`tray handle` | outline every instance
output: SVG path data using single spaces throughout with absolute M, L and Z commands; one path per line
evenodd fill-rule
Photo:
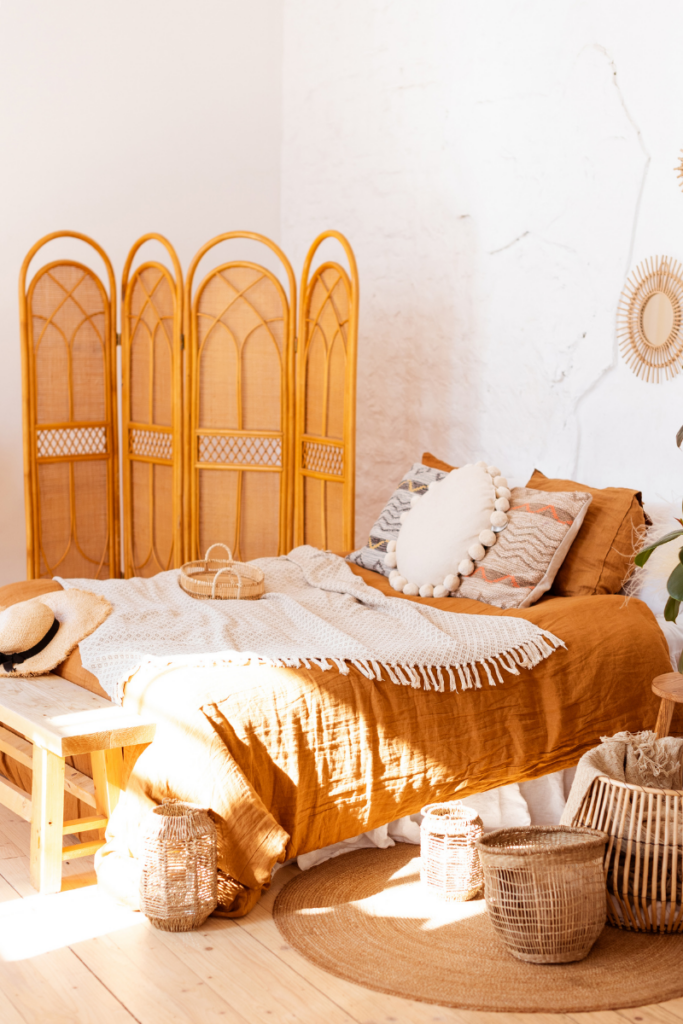
M 238 579 L 238 586 L 237 599 L 240 599 L 242 582 L 241 574 L 234 564 L 219 570 L 215 574 L 212 586 L 211 597 L 212 599 L 216 599 L 216 584 L 219 576 L 223 573 L 230 572 L 236 575 Z
M 233 557 L 231 549 L 226 545 L 220 542 L 212 545 L 209 548 L 206 552 L 204 558 L 204 563 L 208 562 L 209 557 L 210 553 L 214 548 L 219 547 L 224 549 L 228 554 L 228 560 L 233 563 Z

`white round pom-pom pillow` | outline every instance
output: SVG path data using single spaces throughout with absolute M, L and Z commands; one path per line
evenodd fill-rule
M 498 470 L 481 462 L 454 470 L 441 480 L 431 484 L 427 491 L 404 516 L 396 544 L 395 556 L 398 573 L 420 592 L 423 587 L 440 587 L 439 594 L 449 576 L 447 591 L 454 591 L 459 580 L 452 586 L 454 574 L 466 575 L 474 571 L 475 563 L 485 554 L 485 547 L 496 541 L 490 527 L 500 529 L 507 521 L 507 515 L 501 510 L 494 477 L 500 479 Z

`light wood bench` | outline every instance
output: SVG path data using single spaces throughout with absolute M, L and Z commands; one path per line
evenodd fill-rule
M 154 723 L 124 709 L 58 676 L 52 674 L 33 678 L 0 679 L 0 750 L 32 770 L 32 796 L 0 776 L 0 802 L 31 823 L 30 866 L 31 885 L 42 893 L 60 892 L 63 860 L 92 854 L 105 843 L 103 839 L 62 846 L 63 836 L 90 830 L 104 830 L 118 799 L 121 785 L 124 746 L 151 743 L 155 730 Z M 64 789 L 96 809 L 95 815 L 64 822 Z M 91 753 L 93 780 L 65 764 L 66 756 Z M 18 736 L 2 726 L 8 726 L 22 735 Z

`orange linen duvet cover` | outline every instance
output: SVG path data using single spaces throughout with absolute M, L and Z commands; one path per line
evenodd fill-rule
M 153 714 L 158 724 L 155 742 L 132 764 L 128 786 L 109 824 L 107 846 L 99 853 L 98 873 L 105 882 L 138 855 L 139 822 L 149 808 L 169 796 L 211 807 L 219 836 L 218 865 L 232 881 L 224 910 L 233 917 L 247 913 L 268 883 L 275 863 L 354 836 L 418 810 L 426 803 L 450 798 L 457 783 L 468 780 L 458 797 L 533 778 L 570 766 L 604 734 L 653 727 L 658 707 L 649 687 L 654 675 L 671 670 L 667 645 L 652 613 L 641 601 L 616 596 L 545 599 L 530 609 L 505 611 L 459 597 L 436 600 L 437 607 L 457 613 L 511 615 L 526 618 L 559 637 L 567 644 L 532 670 L 504 676 L 505 684 L 462 692 L 430 692 L 367 679 L 357 672 L 224 666 L 211 669 L 173 669 L 147 683 L 135 676 L 126 687 L 124 704 Z M 93 687 L 75 654 L 61 669 L 66 677 Z M 369 584 L 394 597 L 386 578 L 352 565 L 352 570 Z M 35 587 L 55 589 L 59 584 L 36 580 Z M 7 587 L 0 603 L 10 603 Z

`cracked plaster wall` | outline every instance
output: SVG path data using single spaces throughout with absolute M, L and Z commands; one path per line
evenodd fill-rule
M 591 484 L 637 486 L 651 503 L 683 495 L 683 455 L 675 449 L 674 434 L 683 421 L 683 377 L 657 385 L 640 382 L 617 356 L 615 310 L 628 272 L 644 257 L 663 253 L 683 260 L 683 199 L 674 170 L 683 141 L 683 71 L 678 50 L 683 31 L 683 7 L 675 0 L 653 2 L 496 0 L 475 4 L 461 0 L 285 0 L 282 183 L 282 243 L 297 267 L 316 232 L 333 225 L 348 235 L 358 258 L 361 286 L 358 410 L 357 540 L 361 539 L 404 468 L 426 448 L 456 463 L 487 457 L 520 483 L 534 467 Z

